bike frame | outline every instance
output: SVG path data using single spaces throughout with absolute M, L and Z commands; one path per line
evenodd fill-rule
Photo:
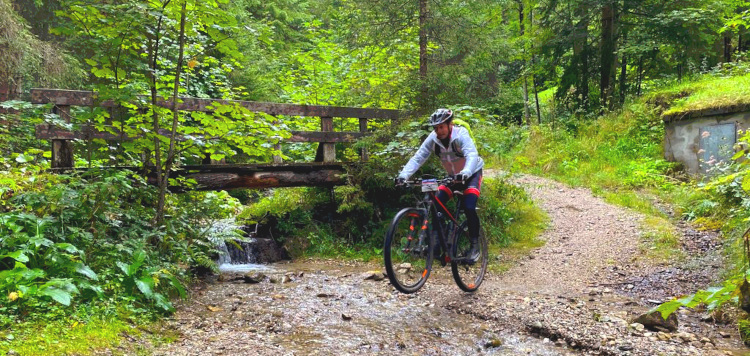
M 422 207 L 430 217 L 429 221 L 424 222 L 425 226 L 432 222 L 437 222 L 438 230 L 437 235 L 439 244 L 445 256 L 441 263 L 442 264 L 450 263 L 455 257 L 452 250 L 448 246 L 448 241 L 454 241 L 460 225 L 458 219 L 462 212 L 463 196 L 462 192 L 454 191 L 454 195 L 456 195 L 456 207 L 452 215 L 450 211 L 437 197 L 436 192 L 425 192 L 424 197 L 421 202 Z M 452 226 L 447 226 L 439 214 L 445 214 L 453 224 Z M 438 210 L 442 207 L 442 211 Z M 438 258 L 441 256 L 433 256 Z

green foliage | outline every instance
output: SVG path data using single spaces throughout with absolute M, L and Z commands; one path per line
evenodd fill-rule
M 74 307 L 112 303 L 123 306 L 122 312 L 148 315 L 173 311 L 170 297 L 185 297 L 184 283 L 189 277 L 186 267 L 215 266 L 213 259 L 216 249 L 213 239 L 217 233 L 211 229 L 214 221 L 236 215 L 240 205 L 225 192 L 199 192 L 175 196 L 168 203 L 168 217 L 163 228 L 152 226 L 154 213 L 153 200 L 155 191 L 136 176 L 126 172 L 89 171 L 84 176 L 38 175 L 29 180 L 3 174 L 0 181 L 13 182 L 13 196 L 5 200 L 0 213 L 0 282 L 0 294 L 9 302 L 1 304 L 2 314 L 0 324 L 5 325 L 19 321 L 63 317 L 68 313 L 54 303 Z M 229 231 L 227 236 L 238 237 Z
M 500 160 L 524 171 L 530 169 L 537 174 L 548 174 L 575 185 L 585 185 L 594 187 L 609 188 L 625 187 L 629 189 L 662 188 L 673 186 L 676 180 L 671 176 L 675 170 L 675 164 L 667 162 L 661 157 L 661 142 L 664 132 L 663 126 L 654 110 L 641 104 L 633 104 L 618 115 L 611 115 L 592 122 L 580 122 L 574 131 L 567 131 L 554 125 L 540 125 L 521 135 L 528 135 L 527 141 L 516 141 L 524 144 L 520 150 L 504 149 L 497 152 L 505 151 Z M 497 142 L 501 147 L 505 147 L 502 142 Z M 512 130 L 523 131 L 522 127 Z
M 19 89 L 44 86 L 63 86 L 67 87 L 78 86 L 80 81 L 84 74 L 78 67 L 77 60 L 55 45 L 40 40 L 30 32 L 27 24 L 17 13 L 12 1 L 6 0 L 0 0 L 0 46 L 3 50 L 0 54 L 0 82 Z
M 676 299 L 663 303 L 655 307 L 650 311 L 659 311 L 664 319 L 681 307 L 694 308 L 702 305 L 706 305 L 708 310 L 712 311 L 724 304 L 730 301 L 736 303 L 738 300 L 739 285 L 743 279 L 738 279 L 736 276 L 725 281 L 722 287 L 714 287 L 699 291 L 691 295 Z
M 286 72 L 280 76 L 281 86 L 284 93 L 282 99 L 302 104 L 349 106 L 355 105 L 365 107 L 398 108 L 410 100 L 413 94 L 405 84 L 415 66 L 415 44 L 406 42 L 401 44 L 390 51 L 374 46 L 368 46 L 361 48 L 347 48 L 337 44 L 335 30 L 323 27 L 321 22 L 315 21 L 306 24 L 309 48 L 302 48 L 290 56 Z

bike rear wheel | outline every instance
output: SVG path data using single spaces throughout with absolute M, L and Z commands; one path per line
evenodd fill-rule
M 422 287 L 428 278 L 431 270 L 433 254 L 429 232 L 429 227 L 422 229 L 425 225 L 427 212 L 422 209 L 412 208 L 407 208 L 400 211 L 394 218 L 386 234 L 384 248 L 384 258 L 386 271 L 391 284 L 398 290 L 404 293 L 414 293 Z
M 482 282 L 487 268 L 488 260 L 488 243 L 483 229 L 480 229 L 479 240 L 479 246 L 480 252 L 479 257 L 476 261 L 472 261 L 467 257 L 470 249 L 470 239 L 468 231 L 467 223 L 463 222 L 459 227 L 456 238 L 452 247 L 452 252 L 454 257 L 451 262 L 452 273 L 455 281 L 462 290 L 468 292 L 473 292 L 477 290 Z

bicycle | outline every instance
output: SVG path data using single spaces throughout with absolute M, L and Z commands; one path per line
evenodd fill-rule
M 418 291 L 426 282 L 431 272 L 435 252 L 437 248 L 441 265 L 451 264 L 452 275 L 459 288 L 467 292 L 475 292 L 482 283 L 488 263 L 488 244 L 484 232 L 480 230 L 479 238 L 480 256 L 476 261 L 466 257 L 470 249 L 470 240 L 467 223 L 463 214 L 463 191 L 453 191 L 458 200 L 453 215 L 435 196 L 440 184 L 448 186 L 455 181 L 451 178 L 437 179 L 425 177 L 404 182 L 406 187 L 420 186 L 425 197 L 414 207 L 401 209 L 395 216 L 385 236 L 384 251 L 384 258 L 387 275 L 392 285 L 401 292 L 409 294 Z M 434 218 L 438 221 L 438 231 L 432 232 Z M 444 214 L 437 209 L 437 204 L 443 207 Z

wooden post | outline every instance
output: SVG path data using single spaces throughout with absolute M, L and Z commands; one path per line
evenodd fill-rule
M 211 159 L 211 157 L 209 153 L 206 153 L 202 161 L 202 164 L 209 165 L 226 164 L 226 158 L 222 158 L 221 160 L 217 160 Z
M 275 164 L 279 164 L 283 163 L 283 158 L 279 155 L 274 155 L 273 158 L 273 163 Z M 274 146 L 275 151 L 276 150 L 281 151 L 281 144 L 280 142 L 276 144 Z M 273 122 L 273 125 L 276 126 L 279 124 L 278 116 L 274 115 L 277 119 Z
M 367 133 L 367 118 L 359 118 L 359 131 L 362 133 Z M 364 147 L 360 149 L 361 161 L 365 162 L 369 160 L 369 155 L 366 147 Z
M 73 147 L 70 140 L 52 140 L 51 144 L 52 146 L 52 157 L 51 168 L 73 168 Z M 57 105 L 53 107 L 53 112 L 59 115 L 65 122 L 70 123 L 71 119 L 70 109 L 70 105 Z
M 316 156 L 316 162 L 335 162 L 336 158 L 335 149 L 335 143 L 331 142 L 320 142 L 318 148 Z M 321 117 L 321 131 L 326 132 L 333 132 L 333 117 Z

